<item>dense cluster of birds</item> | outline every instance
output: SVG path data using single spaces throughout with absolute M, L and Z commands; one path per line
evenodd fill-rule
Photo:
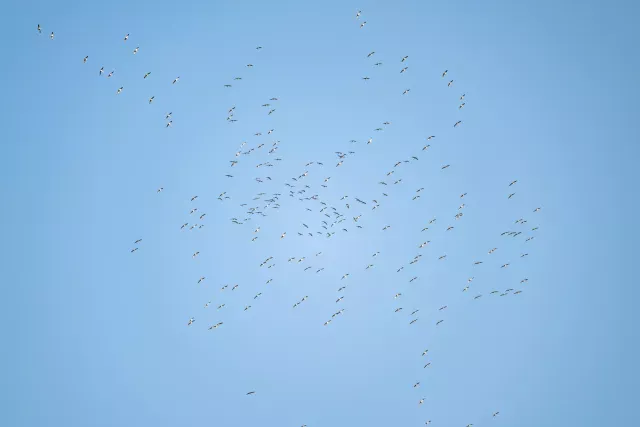
M 317 160 L 306 163 L 279 189 L 268 194 L 262 191 L 237 206 L 242 209 L 229 221 L 235 225 L 247 225 L 254 218 L 261 218 L 262 226 L 251 226 L 247 243 L 256 242 L 260 237 L 263 226 L 267 226 L 270 209 L 280 210 L 282 198 L 288 197 L 303 203 L 305 210 L 314 216 L 314 222 L 302 223 L 296 230 L 278 230 L 279 240 L 295 238 L 319 238 L 332 239 L 342 233 L 366 228 L 368 216 L 384 204 L 394 186 L 403 183 L 403 178 L 396 178 L 404 165 L 419 162 L 417 154 L 389 165 L 389 169 L 377 184 L 381 190 L 377 199 L 365 200 L 357 195 L 333 195 L 317 188 L 328 189 L 332 178 L 321 171 L 347 166 L 355 151 L 336 151 L 334 162 L 327 165 Z M 400 273 L 410 270 L 405 282 L 412 283 L 419 279 L 413 266 L 425 257 L 444 262 L 448 254 L 429 255 L 424 248 L 437 247 L 437 242 L 429 240 L 429 231 L 441 226 L 445 232 L 454 232 L 456 222 L 463 220 L 468 196 L 466 192 L 459 195 L 459 205 L 447 224 L 440 226 L 434 216 L 423 228 L 415 231 L 418 241 L 414 258 L 399 266 L 390 268 Z M 253 164 L 255 171 L 283 165 L 283 158 L 277 157 L 280 141 L 262 142 L 261 137 L 276 135 L 276 128 L 271 128 L 251 134 L 258 142 L 251 144 L 243 141 L 228 162 L 229 172 L 223 176 L 232 180 L 240 162 L 249 162 L 261 152 L 266 151 L 269 159 Z M 486 253 L 469 263 L 469 277 L 460 289 L 461 295 L 477 300 L 484 296 L 483 292 L 473 293 L 472 284 L 476 276 L 482 275 L 482 264 L 489 264 L 498 269 L 507 269 L 512 262 L 493 262 L 500 248 L 491 243 Z M 329 272 L 333 276 L 326 281 L 335 280 L 337 295 L 322 326 L 329 327 L 347 311 L 342 305 L 348 293 L 347 288 L 355 281 L 360 280 L 358 272 Z M 509 228 L 496 237 L 522 239 L 523 245 L 534 239 L 539 226 L 530 226 L 527 217 L 518 215 Z M 198 209 L 199 195 L 188 196 L 193 207 L 184 215 L 189 219 L 175 227 L 180 231 L 202 229 L 205 225 L 206 213 Z M 521 294 L 529 280 L 524 276 L 520 282 L 504 289 L 493 289 L 486 295 L 503 297 Z M 309 265 L 306 256 L 295 255 L 281 261 L 286 264 L 303 265 L 305 270 L 321 274 L 326 268 Z M 410 312 L 406 324 L 411 328 L 420 320 L 419 309 L 404 311 L 403 304 L 397 303 L 394 313 Z M 276 114 L 279 98 L 274 96 L 260 104 L 268 117 Z M 443 305 L 432 316 L 435 320 L 432 327 L 444 328 L 448 305 Z M 244 311 L 249 310 L 270 287 L 265 286 L 250 299 L 238 307 Z M 505 200 L 515 198 L 518 179 L 504 184 Z M 399 74 L 409 73 L 409 56 L 398 55 Z M 274 269 L 278 260 L 268 254 L 256 268 Z M 377 251 L 372 254 L 370 263 L 361 267 L 363 271 L 376 268 L 382 252 Z M 428 135 L 419 152 L 427 152 L 436 139 L 436 135 Z M 429 360 L 430 350 L 426 349 L 421 353 L 423 369 L 431 368 L 432 364 Z M 306 294 L 291 304 L 292 309 L 300 310 L 310 297 Z M 205 324 L 207 330 L 214 331 L 226 325 L 221 319 Z M 360 30 L 364 31 L 367 23 L 361 11 L 357 11 L 355 18 Z M 449 88 L 454 87 L 454 80 L 448 78 L 449 70 L 444 70 L 440 77 Z M 226 121 L 235 124 L 236 105 L 227 110 Z M 101 65 L 96 74 L 109 79 L 114 76 L 115 70 L 106 71 Z M 465 93 L 453 96 L 459 104 L 458 111 L 466 106 Z M 142 247 L 143 238 L 134 239 L 130 252 L 135 253 Z M 232 194 L 222 190 L 216 198 L 222 202 L 232 199 Z M 172 112 L 164 113 L 165 127 L 169 128 L 173 126 Z M 223 284 L 220 291 L 234 292 L 240 284 Z M 255 182 L 262 184 L 274 180 L 269 176 L 254 177 Z M 417 201 L 426 189 L 420 186 L 413 195 L 412 200 Z M 372 131 L 380 132 L 392 124 L 388 120 Z M 192 327 L 200 316 L 189 316 L 186 325 Z M 398 302 L 404 300 L 402 291 L 398 290 L 392 297 Z M 534 207 L 523 215 L 538 215 L 541 207 Z M 224 317 L 222 310 L 227 306 L 221 302 L 216 309 L 220 318 Z M 204 275 L 198 275 L 197 284 L 202 285 L 208 278 Z M 317 252 L 313 257 L 321 265 L 323 252 Z M 416 399 L 417 405 L 422 406 L 426 398 L 420 395 Z M 450 127 L 457 128 L 464 122 L 457 118 Z M 390 232 L 392 224 L 382 227 L 378 232 Z M 141 46 L 133 46 L 130 54 L 137 55 Z M 130 43 L 130 34 L 125 34 L 120 42 Z M 517 258 L 523 259 L 530 254 L 524 249 Z M 116 96 L 122 94 L 125 88 L 120 85 L 115 92 Z M 181 76 L 177 76 L 169 83 L 175 85 L 179 83 Z M 374 137 L 369 137 L 364 147 L 374 143 Z M 371 51 L 363 57 L 370 59 L 377 54 Z M 208 301 L 201 306 L 208 310 L 213 302 Z M 190 256 L 196 260 L 200 253 L 197 249 Z M 417 380 L 412 387 L 416 390 L 420 388 L 421 382 Z M 499 417 L 500 411 L 488 412 L 494 418 Z M 140 76 L 144 80 L 150 78 L 152 71 Z M 443 164 L 440 169 L 445 172 L 452 164 Z M 245 69 L 254 69 L 254 63 L 245 64 Z M 81 60 L 86 65 L 90 58 L 87 54 Z M 148 97 L 148 104 L 154 103 L 155 95 Z M 48 38 L 55 41 L 55 34 L 52 30 Z M 401 95 L 408 95 L 411 89 L 407 87 Z M 245 395 L 254 396 L 258 391 L 252 390 Z M 37 24 L 37 33 L 42 34 L 43 28 Z M 224 88 L 232 88 L 232 83 L 223 83 Z M 274 279 L 270 278 L 263 285 L 270 285 Z M 156 191 L 161 194 L 165 188 L 160 186 Z M 255 49 L 258 53 L 264 48 L 258 45 Z M 381 66 L 383 62 L 374 62 L 375 67 Z M 235 77 L 234 81 L 240 81 L 243 77 Z M 350 140 L 352 146 L 359 141 Z M 368 75 L 361 80 L 371 80 Z M 270 245 L 279 244 L 275 239 Z M 431 419 L 424 422 L 430 426 Z M 465 427 L 473 427 L 472 422 Z

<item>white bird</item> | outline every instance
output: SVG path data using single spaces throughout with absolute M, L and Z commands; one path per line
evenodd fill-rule
M 126 34 L 125 38 L 124 36 L 124 41 L 127 41 L 129 37 L 129 34 Z
M 51 40 L 55 39 L 54 38 L 54 32 L 51 32 L 50 37 Z
M 139 49 L 139 47 L 136 47 L 133 51 L 134 56 L 136 53 L 137 55 L 137 53 Z
M 85 56 L 83 60 L 83 63 L 86 63 L 88 59 L 89 56 Z
M 117 91 L 117 94 L 120 94 L 122 92 L 123 88 L 124 87 L 120 87 Z
M 360 28 L 363 28 L 367 22 L 365 20 L 360 26 Z
M 172 83 L 173 84 L 177 83 L 179 81 L 180 77 L 179 76 L 175 78 Z

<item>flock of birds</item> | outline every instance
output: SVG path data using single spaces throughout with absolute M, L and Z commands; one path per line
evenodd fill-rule
M 314 177 L 325 168 L 324 162 L 309 161 L 278 190 L 272 193 L 258 192 L 252 199 L 240 204 L 241 213 L 229 220 L 236 225 L 249 224 L 254 217 L 267 218 L 270 209 L 280 210 L 282 198 L 288 197 L 303 203 L 305 210 L 317 216 L 314 223 L 302 223 L 299 229 L 288 235 L 287 230 L 278 231 L 280 240 L 289 239 L 291 234 L 296 233 L 298 238 L 313 237 L 331 239 L 352 229 L 358 230 L 365 227 L 367 217 L 383 205 L 391 192 L 390 188 L 403 182 L 403 178 L 394 179 L 403 165 L 417 162 L 419 158 L 415 154 L 408 159 L 395 162 L 378 183 L 380 194 L 376 199 L 366 200 L 355 195 L 342 195 L 338 200 L 332 201 L 331 194 L 319 195 L 327 192 L 332 177 L 321 175 L 317 184 L 311 185 Z M 234 179 L 233 172 L 241 162 L 248 161 L 261 151 L 267 151 L 267 155 L 272 159 L 255 164 L 255 169 L 262 170 L 282 165 L 283 159 L 276 155 L 280 142 L 276 140 L 269 144 L 260 141 L 252 146 L 243 141 L 229 162 L 229 173 L 224 174 L 226 179 Z M 327 327 L 344 314 L 346 309 L 342 307 L 348 285 L 359 278 L 357 273 L 344 272 L 335 276 L 337 287 L 336 309 L 331 311 L 322 325 Z M 523 245 L 534 239 L 538 226 L 529 226 L 529 220 L 520 215 L 501 236 L 522 239 Z M 189 220 L 175 227 L 182 231 L 204 228 L 206 214 L 198 209 L 199 195 L 194 195 L 189 199 L 193 206 L 187 214 Z M 416 246 L 417 254 L 405 264 L 393 269 L 400 274 L 428 256 L 421 250 L 437 244 L 424 236 Z M 502 297 L 521 294 L 528 279 L 523 277 L 516 288 L 510 287 L 503 290 L 493 290 L 488 294 Z M 355 151 L 335 152 L 335 164 L 327 167 L 345 167 Z M 459 196 L 460 203 L 452 217 L 454 223 L 463 220 L 467 192 Z M 278 97 L 272 97 L 261 104 L 268 117 L 277 112 Z M 505 185 L 505 198 L 510 201 L 515 195 L 518 181 L 514 180 Z M 415 235 L 429 236 L 429 231 L 436 227 L 436 218 L 432 218 L 421 230 L 415 230 Z M 249 310 L 269 287 L 262 286 L 252 299 L 244 304 L 242 310 Z M 447 304 L 438 308 L 437 319 L 432 326 L 441 328 L 446 316 Z M 257 268 L 274 269 L 277 260 L 272 256 L 265 256 Z M 409 56 L 399 56 L 400 75 L 409 71 Z M 475 276 L 470 275 L 460 292 L 464 295 L 470 294 Z M 471 274 L 483 274 L 477 267 L 486 261 L 479 258 L 470 263 Z M 285 260 L 287 264 L 305 264 L 306 256 L 293 256 Z M 272 136 L 276 132 L 274 128 L 252 134 L 255 139 Z M 414 325 L 420 320 L 418 308 L 409 314 L 408 325 Z M 250 242 L 256 242 L 261 234 L 262 226 L 252 227 Z M 370 263 L 363 267 L 364 271 L 374 267 L 381 254 L 377 251 L 372 254 Z M 206 325 L 209 332 L 225 326 L 224 321 L 216 321 Z M 234 117 L 236 106 L 228 108 L 226 120 L 230 123 L 238 122 Z M 432 135 L 426 137 L 421 151 L 427 152 L 436 136 Z M 431 368 L 428 348 L 420 354 L 424 358 L 423 369 Z M 310 298 L 307 294 L 292 304 L 292 309 L 298 309 Z M 492 259 L 500 248 L 490 245 L 484 258 Z M 362 31 L 367 23 L 359 10 L 355 17 Z M 457 95 L 458 110 L 465 108 L 465 93 Z M 273 181 L 272 176 L 254 177 L 255 182 L 262 184 Z M 167 129 L 173 125 L 172 111 L 164 114 Z M 142 246 L 143 239 L 136 239 L 130 253 L 136 253 Z M 411 200 L 418 200 L 426 189 L 420 186 L 415 192 Z M 217 201 L 231 200 L 231 195 L 224 191 L 218 195 Z M 407 277 L 410 284 L 418 279 L 414 267 Z M 313 270 L 317 274 L 325 271 L 324 267 L 316 268 L 305 265 L 304 271 Z M 221 286 L 221 290 L 235 291 L 239 284 Z M 373 132 L 380 132 L 392 123 L 386 121 Z M 191 316 L 185 324 L 190 327 L 196 323 L 196 316 Z M 393 296 L 394 300 L 402 301 L 403 292 L 397 291 Z M 442 228 L 447 232 L 452 232 L 456 226 L 449 224 Z M 495 266 L 501 269 L 509 268 L 511 262 L 506 262 Z M 199 274 L 197 284 L 203 284 L 208 278 Z M 476 301 L 484 296 L 482 292 L 470 297 Z M 211 300 L 203 304 L 204 309 L 211 310 Z M 227 306 L 221 302 L 215 309 L 219 312 Z M 462 120 L 456 120 L 451 127 L 456 128 L 462 124 Z M 536 214 L 542 209 L 536 206 L 528 213 Z M 133 55 L 137 55 L 141 47 L 137 46 L 131 50 Z M 447 253 L 433 258 L 441 261 L 446 259 Z M 425 401 L 425 397 L 419 397 L 416 403 L 421 406 Z M 99 76 L 105 75 L 105 69 L 102 65 L 98 71 Z M 518 255 L 521 259 L 529 256 L 528 252 L 524 251 Z M 445 80 L 447 87 L 453 87 L 454 80 Z M 413 385 L 414 390 L 420 388 L 421 382 L 417 380 Z M 106 73 L 106 78 L 113 78 L 115 70 Z M 386 224 L 379 232 L 385 232 L 392 228 Z M 190 255 L 196 260 L 200 252 L 196 250 Z M 129 42 L 130 34 L 123 36 L 123 43 Z M 371 58 L 377 53 L 371 50 L 365 58 Z M 398 305 L 394 313 L 402 313 L 403 307 Z M 120 86 L 116 91 L 117 96 L 123 92 L 124 87 Z M 83 56 L 82 63 L 87 64 L 90 56 Z M 449 70 L 444 70 L 441 75 L 442 80 L 447 76 Z M 372 144 L 375 140 L 370 136 L 365 146 Z M 314 258 L 321 260 L 323 253 L 317 252 Z M 176 85 L 180 79 L 178 75 L 170 84 Z M 245 394 L 251 396 L 258 393 L 253 389 Z M 156 96 L 149 96 L 148 103 L 152 104 Z M 494 411 L 491 418 L 499 417 L 500 412 Z M 52 30 L 48 38 L 55 40 L 55 34 Z M 448 169 L 451 164 L 441 165 L 442 170 Z M 152 75 L 148 72 L 142 76 L 145 80 Z M 232 83 L 225 83 L 224 88 L 232 88 Z M 361 213 L 364 209 L 370 208 L 370 214 Z M 165 187 L 159 187 L 156 193 L 162 193 Z M 250 63 L 245 67 L 251 70 L 255 66 Z M 40 35 L 43 29 L 39 24 L 37 30 Z M 382 62 L 375 62 L 374 67 L 382 66 Z M 263 285 L 268 285 L 274 280 L 270 278 Z M 261 51 L 263 46 L 258 46 L 255 51 Z M 407 87 L 402 95 L 410 93 Z M 243 77 L 237 77 L 233 80 L 240 81 Z M 425 425 L 431 424 L 431 420 L 426 420 Z M 357 140 L 351 140 L 350 144 L 356 144 Z M 365 75 L 365 81 L 371 78 Z M 471 423 L 465 427 L 475 426 Z

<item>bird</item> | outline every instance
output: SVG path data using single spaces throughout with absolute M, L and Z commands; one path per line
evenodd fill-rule
M 51 32 L 50 37 L 51 40 L 54 40 L 55 34 L 54 36 L 54 32 Z
M 180 77 L 179 76 L 175 78 L 172 83 L 173 84 L 177 83 L 179 81 Z
M 139 47 L 136 47 L 133 51 L 134 56 L 136 53 L 137 55 L 137 53 L 139 49 Z
M 117 91 L 117 94 L 120 94 L 122 92 L 123 88 L 124 87 L 120 87 Z
M 38 33 L 42 34 L 41 33 L 42 31 L 41 28 L 40 23 L 39 25 L 38 23 L 37 28 Z
M 124 41 L 127 41 L 129 37 L 129 34 L 126 34 L 124 38 Z
M 83 59 L 83 63 L 86 63 L 89 57 L 90 56 L 85 56 Z

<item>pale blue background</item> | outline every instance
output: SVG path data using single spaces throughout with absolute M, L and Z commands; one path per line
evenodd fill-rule
M 2 325 L 0 426 L 332 426 L 420 426 L 429 418 L 435 426 L 633 426 L 636 415 L 638 342 L 636 306 L 639 293 L 636 277 L 638 122 L 638 2 L 393 1 L 250 1 L 162 2 L 10 2 L 1 11 L 2 75 L 0 158 Z M 336 207 L 341 196 L 381 199 L 378 183 L 395 162 L 415 154 L 421 161 L 397 168 L 403 181 L 374 213 L 351 202 L 350 217 L 363 212 L 362 231 L 346 220 L 349 231 L 331 239 L 298 237 L 301 221 L 319 228 L 318 204 L 289 199 L 284 181 L 309 169 L 307 185 Z M 237 207 L 259 191 L 283 193 L 280 210 L 237 227 L 227 219 L 247 216 Z M 279 167 L 256 169 L 253 165 L 268 159 L 265 151 L 244 158 L 233 170 L 227 165 L 241 141 L 269 143 L 280 139 Z M 521 215 L 540 228 L 534 242 L 499 237 Z M 200 231 L 179 232 L 193 205 L 208 214 Z M 445 236 L 462 192 L 468 192 L 464 218 Z M 431 248 L 417 250 L 425 235 L 413 236 L 436 215 Z M 487 293 L 512 287 L 525 289 L 521 295 L 500 298 Z M 341 168 L 335 168 L 335 151 L 357 151 Z M 420 251 L 424 259 L 401 274 L 394 271 Z M 271 117 L 259 106 L 275 95 L 280 98 Z M 420 320 L 409 328 L 407 311 L 420 308 Z M 321 324 L 342 306 L 346 311 L 325 329 Z M 257 266 L 271 254 L 277 265 L 269 271 Z M 226 110 L 234 104 L 238 123 L 226 123 Z M 359 7 L 368 25 L 360 31 L 354 15 Z M 174 128 L 165 130 L 164 113 L 174 111 Z M 420 150 L 429 134 L 437 135 L 428 154 Z M 307 256 L 305 264 L 287 265 L 289 256 Z M 460 292 L 469 276 L 476 276 L 470 294 Z M 451 89 L 439 75 L 446 68 L 455 82 Z M 512 179 L 518 179 L 514 200 L 506 201 Z M 219 289 L 224 283 L 241 285 L 233 294 Z M 407 74 L 399 75 L 403 55 L 409 55 Z M 259 241 L 250 243 L 254 226 L 262 225 Z M 467 93 L 465 110 L 456 110 L 461 92 Z M 312 159 L 325 162 L 324 170 L 303 164 Z M 386 120 L 393 122 L 381 134 L 372 131 Z M 426 346 L 433 366 L 422 370 Z M 421 200 L 412 202 L 413 191 L 426 187 Z M 144 239 L 135 255 L 128 252 L 137 238 Z M 267 175 L 274 181 L 258 185 L 253 178 Z M 215 198 L 224 190 L 233 198 L 222 203 Z M 102 64 L 114 78 L 97 77 Z M 210 332 L 206 327 L 220 320 L 224 327 Z M 294 310 L 290 307 L 306 294 L 310 298 Z M 474 259 L 485 260 L 481 270 L 470 265 Z M 350 287 L 339 295 L 335 290 L 347 281 Z M 408 285 L 413 270 L 421 279 Z M 318 186 L 331 175 L 328 190 Z

